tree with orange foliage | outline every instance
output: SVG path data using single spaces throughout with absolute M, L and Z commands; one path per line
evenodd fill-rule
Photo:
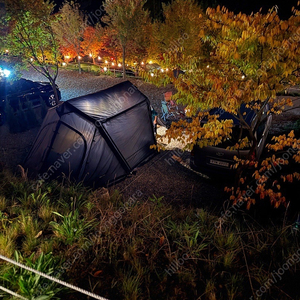
M 115 59 L 117 63 L 122 60 L 122 49 L 119 43 L 116 33 L 113 29 L 109 27 L 105 27 L 103 30 L 103 34 L 101 39 L 102 41 L 102 48 L 101 50 L 108 54 L 108 56 L 115 58 Z
M 85 30 L 83 34 L 82 49 L 82 50 L 85 55 L 89 55 L 93 60 L 93 64 L 95 64 L 95 59 L 98 55 L 99 50 L 102 48 L 103 44 L 101 42 L 101 38 L 100 40 L 102 28 L 98 26 L 94 27 L 92 26 L 88 26 Z
M 69 47 L 60 45 L 60 53 L 61 53 L 63 57 L 65 62 L 68 63 L 75 58 L 76 58 L 77 54 L 73 47 Z
M 216 9 L 209 8 L 205 16 L 199 15 L 201 22 L 197 23 L 201 45 L 196 54 L 191 53 L 165 52 L 164 57 L 164 68 L 172 69 L 177 68 L 184 70 L 177 78 L 173 76 L 173 72 L 154 72 L 154 76 L 144 75 L 151 81 L 159 84 L 173 82 L 178 92 L 174 95 L 174 99 L 187 106 L 192 118 L 192 122 L 181 121 L 172 125 L 166 135 L 170 138 L 176 138 L 184 142 L 190 147 L 198 143 L 201 146 L 216 145 L 230 137 L 232 130 L 232 121 L 227 120 L 221 121 L 215 116 L 209 116 L 205 126 L 201 126 L 201 120 L 208 115 L 207 109 L 219 108 L 236 116 L 240 123 L 248 132 L 249 139 L 243 139 L 236 145 L 236 149 L 241 149 L 241 145 L 250 147 L 248 159 L 239 162 L 238 171 L 239 179 L 231 197 L 234 201 L 246 192 L 239 189 L 242 174 L 248 167 L 258 165 L 254 160 L 258 142 L 255 133 L 262 120 L 265 107 L 271 105 L 271 113 L 280 114 L 285 106 L 293 104 L 290 98 L 277 99 L 276 94 L 300 82 L 298 75 L 298 69 L 300 61 L 300 49 L 299 45 L 300 37 L 300 20 L 299 11 L 293 8 L 293 15 L 285 21 L 280 19 L 275 9 L 271 9 L 267 14 L 257 13 L 249 15 L 241 13 L 235 14 L 224 8 L 217 7 Z M 255 126 L 251 126 L 245 121 L 246 116 L 240 111 L 243 105 L 255 111 L 257 116 Z M 281 197 L 281 194 L 272 194 L 271 198 Z M 249 197 L 250 206 L 254 199 Z M 282 197 L 280 203 L 285 201 Z

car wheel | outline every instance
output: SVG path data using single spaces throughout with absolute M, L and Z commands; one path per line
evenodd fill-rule
M 53 107 L 57 105 L 55 98 L 55 95 L 53 94 L 51 94 L 46 101 L 46 104 L 51 107 Z
M 5 112 L 1 111 L 0 112 L 0 126 L 1 126 L 5 123 L 6 115 L 5 117 Z

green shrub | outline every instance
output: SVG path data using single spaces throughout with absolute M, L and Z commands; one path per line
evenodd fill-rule
M 53 222 L 55 221 L 50 222 L 50 224 L 53 228 L 53 230 L 56 236 L 57 236 L 67 245 L 73 244 L 83 237 L 87 230 L 87 229 L 92 229 L 94 221 L 90 221 L 86 222 L 84 219 L 80 219 L 78 210 L 73 211 L 75 212 L 71 212 L 66 216 L 61 215 L 57 212 L 53 212 L 53 213 L 61 218 L 61 223 Z

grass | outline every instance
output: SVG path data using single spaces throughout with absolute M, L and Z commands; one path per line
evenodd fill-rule
M 220 224 L 217 216 L 203 209 L 191 207 L 185 207 L 167 203 L 158 195 L 143 196 L 129 205 L 124 205 L 128 201 L 117 190 L 109 196 L 102 190 L 91 190 L 79 184 L 73 184 L 67 181 L 62 183 L 54 181 L 46 183 L 36 192 L 31 189 L 32 181 L 16 177 L 4 170 L 0 175 L 0 253 L 66 281 L 111 299 L 246 299 L 252 296 L 272 277 L 272 272 L 280 269 L 289 260 L 289 267 L 277 282 L 269 287 L 263 295 L 262 299 L 300 299 L 300 294 L 293 284 L 300 280 L 300 255 L 296 254 L 299 249 L 300 232 L 293 229 L 293 223 L 287 220 L 277 223 L 265 222 L 255 219 L 246 211 L 240 210 L 236 216 L 226 219 Z M 82 299 L 81 295 L 48 284 L 41 278 L 0 261 L 1 275 L 0 284 L 26 297 L 46 296 L 42 299 Z M 3 299 L 11 299 L 7 294 Z M 41 288 L 46 283 L 46 289 Z

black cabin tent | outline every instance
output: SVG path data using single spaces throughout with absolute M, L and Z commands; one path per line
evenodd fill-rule
M 106 185 L 125 176 L 154 153 L 150 148 L 155 142 L 151 116 L 150 103 L 146 96 L 139 91 L 131 82 L 125 81 L 110 88 L 91 94 L 72 99 L 62 103 L 56 107 L 49 110 L 44 120 L 34 143 L 25 161 L 25 167 L 40 180 L 44 181 L 57 176 L 63 173 L 75 179 L 89 184 Z

